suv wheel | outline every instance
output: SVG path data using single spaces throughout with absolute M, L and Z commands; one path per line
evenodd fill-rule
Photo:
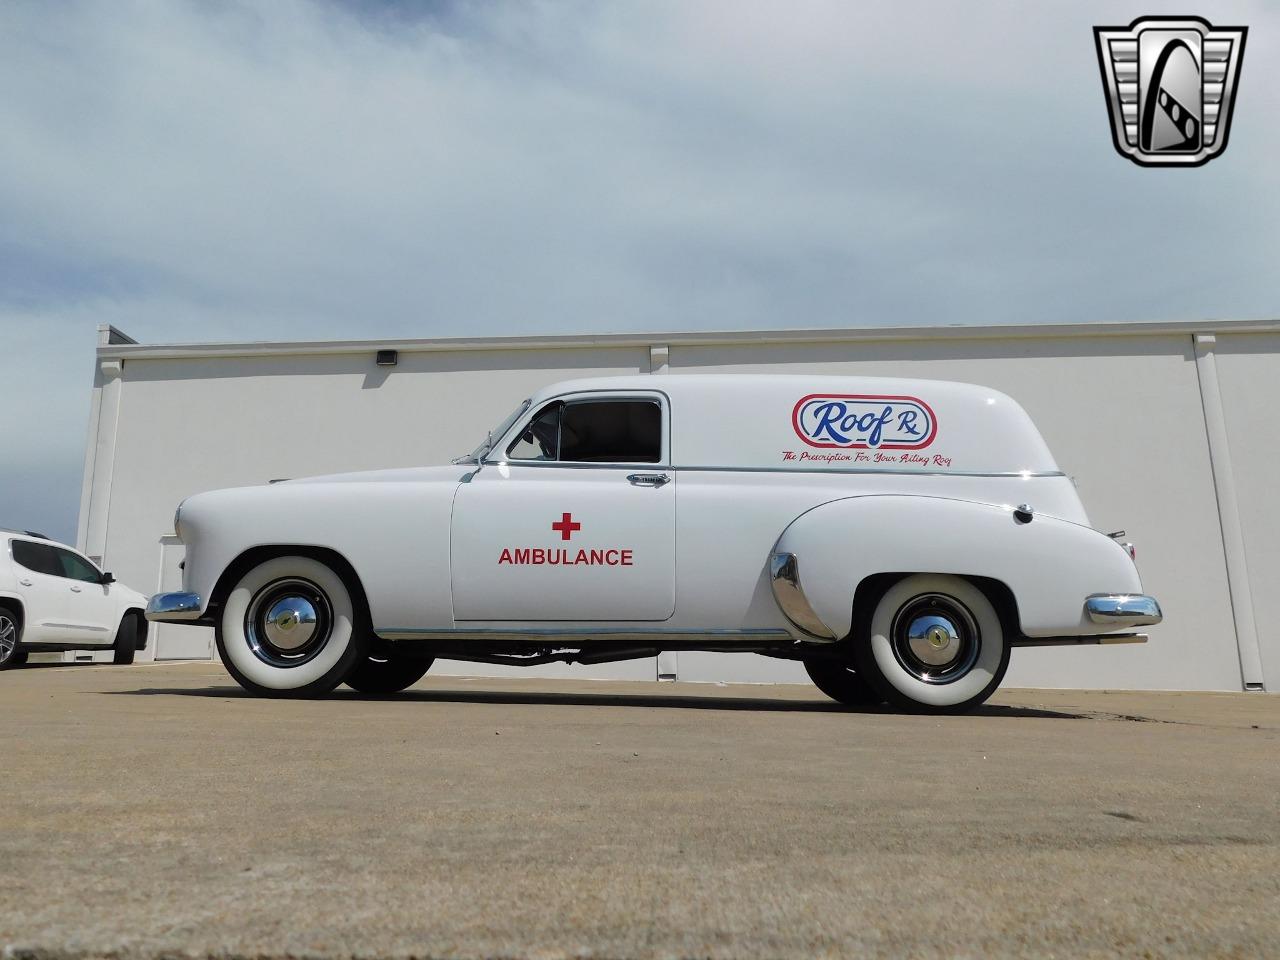
M 141 625 L 139 615 L 133 612 L 125 614 L 121 621 L 113 646 L 113 663 L 117 665 L 128 665 L 134 662 L 137 649 L 137 640 Z
M 0 607 L 0 670 L 27 662 L 27 651 L 21 648 L 21 628 L 17 616 L 8 608 Z

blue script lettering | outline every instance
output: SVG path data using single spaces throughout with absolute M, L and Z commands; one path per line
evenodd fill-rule
M 828 401 L 818 405 L 813 411 L 817 418 L 817 423 L 812 432 L 813 439 L 829 439 L 840 444 L 847 444 L 853 441 L 847 434 L 854 431 L 864 436 L 868 446 L 876 448 L 880 444 L 885 426 L 892 417 L 893 407 L 886 404 L 880 413 L 870 412 L 861 415 L 848 413 L 848 404 L 837 401 Z M 917 432 L 911 428 L 910 433 Z

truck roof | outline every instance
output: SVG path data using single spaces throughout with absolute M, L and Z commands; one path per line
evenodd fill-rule
M 580 378 L 556 382 L 538 391 L 534 399 L 559 395 L 564 393 L 597 390 L 658 390 L 670 394 L 694 392 L 709 390 L 728 392 L 747 392 L 762 386 L 802 386 L 816 382 L 855 383 L 877 388 L 887 393 L 923 384 L 945 384 L 951 387 L 991 393 L 991 388 L 963 382 L 922 378 L 803 374 L 704 373 L 669 374 L 638 374 Z
M 532 399 L 534 410 L 555 397 L 594 391 L 657 391 L 669 398 L 672 464 L 688 468 L 697 465 L 751 469 L 831 470 L 965 474 L 1060 474 L 1058 467 L 1034 424 L 1016 401 L 997 390 L 979 385 L 926 378 L 838 376 L 823 374 L 703 374 L 699 373 L 596 377 L 557 382 L 537 392 Z

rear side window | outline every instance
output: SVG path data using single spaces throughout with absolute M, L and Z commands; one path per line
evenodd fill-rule
M 61 566 L 52 546 L 25 540 L 11 540 L 11 550 L 14 561 L 21 566 L 36 573 L 60 577 L 64 576 Z
M 91 583 L 97 583 L 101 581 L 101 574 L 93 565 L 79 555 L 63 549 L 53 548 L 58 560 L 61 571 L 60 575 L 66 578 Z
M 656 463 L 660 461 L 662 448 L 662 412 L 659 402 L 648 400 L 586 400 L 573 402 L 555 402 L 542 409 L 522 434 L 507 448 L 511 459 L 589 463 Z

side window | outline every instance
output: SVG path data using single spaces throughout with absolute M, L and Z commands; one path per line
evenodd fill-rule
M 524 432 L 508 447 L 507 454 L 509 458 L 519 460 L 553 461 L 558 459 L 561 411 L 564 405 L 557 401 L 548 405 L 533 418 Z
M 661 460 L 662 432 L 661 406 L 656 402 L 645 400 L 586 400 L 564 404 L 561 420 L 559 460 L 563 462 L 628 463 L 657 463 Z
M 10 544 L 14 561 L 21 566 L 36 573 L 59 577 L 63 576 L 62 568 L 51 545 L 24 540 L 12 540 Z
M 92 583 L 101 583 L 101 574 L 94 566 L 78 555 L 62 549 L 53 548 L 61 568 L 61 575 L 69 579 Z

